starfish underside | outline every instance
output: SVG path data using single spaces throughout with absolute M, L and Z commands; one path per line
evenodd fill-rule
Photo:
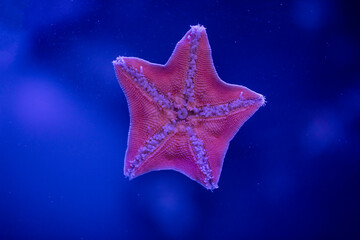
M 172 169 L 180 172 L 201 184 L 208 189 L 217 188 L 224 157 L 230 141 L 242 125 L 265 101 L 263 96 L 244 87 L 225 83 L 219 78 L 213 65 L 210 46 L 204 26 L 197 25 L 192 27 L 178 43 L 171 57 L 165 65 L 154 64 L 138 58 L 130 57 L 119 57 L 113 62 L 118 80 L 127 98 L 131 119 L 127 150 L 125 158 L 124 174 L 131 179 L 148 172 L 156 170 Z

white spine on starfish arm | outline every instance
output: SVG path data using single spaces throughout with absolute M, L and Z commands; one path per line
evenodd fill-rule
M 258 98 L 257 99 L 253 99 L 245 100 L 243 96 L 243 92 L 241 92 L 240 97 L 237 99 L 231 102 L 214 106 L 209 106 L 209 104 L 204 107 L 200 108 L 199 113 L 199 115 L 205 117 L 222 116 L 226 115 L 231 111 L 238 109 L 244 108 L 249 106 L 257 104 L 257 105 L 261 106 L 265 103 L 265 99 L 262 95 Z
M 118 57 L 114 62 L 113 60 L 113 64 L 116 65 L 120 66 L 125 72 L 129 74 L 134 81 L 145 91 L 151 96 L 151 98 L 163 108 L 173 109 L 173 103 L 167 98 L 156 90 L 154 83 L 150 84 L 146 78 L 143 73 L 143 68 L 144 67 L 140 66 L 140 71 L 139 71 L 135 68 L 126 64 L 123 59 L 122 57 Z
M 208 162 L 208 158 L 206 155 L 206 153 L 202 140 L 197 137 L 195 133 L 190 127 L 185 128 L 190 136 L 190 142 L 192 146 L 194 152 L 196 156 L 196 162 L 200 169 L 203 174 L 205 175 L 204 182 L 206 184 L 210 187 L 213 187 L 210 182 L 213 178 L 210 167 Z
M 196 61 L 197 57 L 196 52 L 198 48 L 199 44 L 200 37 L 201 33 L 206 29 L 203 26 L 197 25 L 196 26 L 192 26 L 191 29 L 190 35 L 188 35 L 188 40 L 190 40 L 190 54 L 189 65 L 186 79 L 185 81 L 186 85 L 183 93 L 188 102 L 193 102 L 194 100 L 194 77 L 196 69 Z
M 131 178 L 135 177 L 134 176 L 134 170 L 140 166 L 140 165 L 145 159 L 148 155 L 155 151 L 163 140 L 169 135 L 173 132 L 175 131 L 175 124 L 171 123 L 168 123 L 162 127 L 161 131 L 149 138 L 146 142 L 144 146 L 140 148 L 137 154 L 134 159 L 130 161 L 130 168 L 128 171 L 128 176 Z

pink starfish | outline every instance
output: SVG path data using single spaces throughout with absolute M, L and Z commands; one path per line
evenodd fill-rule
M 252 91 L 243 86 L 231 85 L 222 81 L 217 74 L 212 61 L 211 52 L 204 26 L 197 25 L 192 27 L 178 43 L 171 57 L 165 65 L 154 64 L 138 58 L 130 57 L 119 57 L 113 62 L 118 80 L 126 96 L 128 102 L 131 120 L 127 151 L 125 159 L 124 174 L 131 179 L 148 172 L 156 170 L 172 169 L 180 172 L 211 190 L 217 188 L 225 154 L 230 141 L 244 123 L 265 101 L 263 96 Z

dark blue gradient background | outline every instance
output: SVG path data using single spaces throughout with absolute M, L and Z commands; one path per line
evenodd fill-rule
M 315 0 L 279 1 L 99 1 L 54 1 L 18 1 L 4 0 L 0 5 L 0 239 L 200 239 L 360 239 L 360 146 L 360 50 L 359 7 L 356 2 Z M 129 117 L 126 100 L 116 79 L 111 61 L 120 55 L 141 57 L 152 62 L 164 64 L 189 27 L 199 23 L 207 28 L 215 65 L 219 75 L 225 82 L 244 85 L 266 96 L 268 103 L 245 124 L 230 144 L 219 183 L 220 188 L 211 192 L 175 171 L 152 172 L 129 182 L 123 175 L 123 161 L 127 143 Z

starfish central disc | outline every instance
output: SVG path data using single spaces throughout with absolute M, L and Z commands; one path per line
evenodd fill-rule
M 178 112 L 178 118 L 183 120 L 184 119 L 188 116 L 188 112 L 187 112 L 186 108 L 181 108 L 183 109 L 179 109 Z

